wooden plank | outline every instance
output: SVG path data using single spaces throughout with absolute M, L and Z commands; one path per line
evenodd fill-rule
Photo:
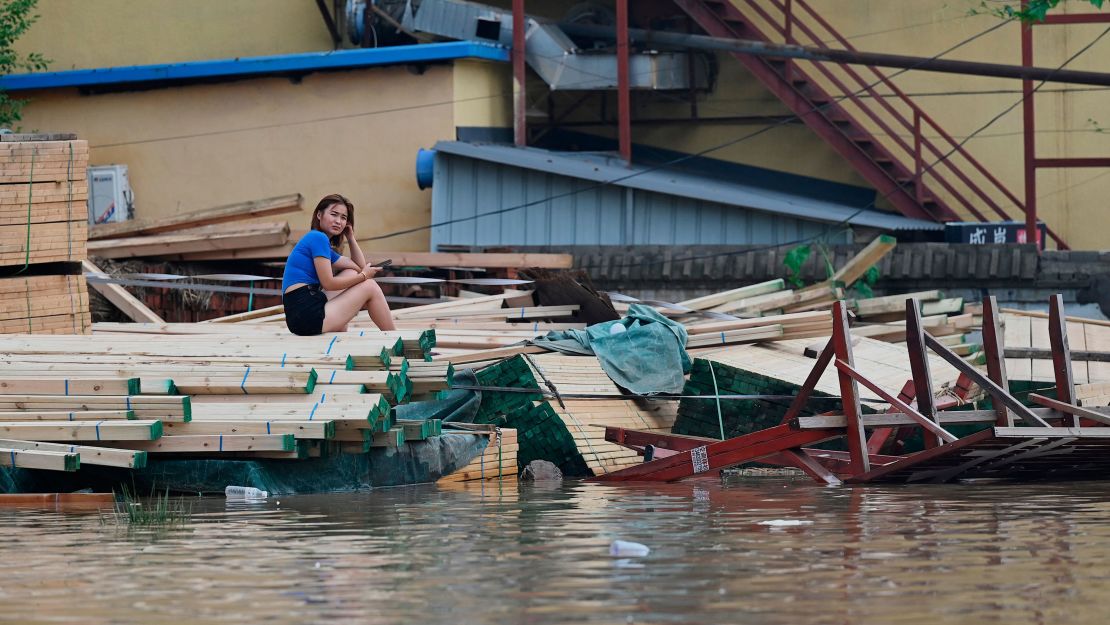
M 16 449 L 0 447 L 0 466 L 5 466 L 16 468 L 50 470 L 71 472 L 77 470 L 80 466 L 79 454 L 34 450 Z
M 845 287 L 850 286 L 894 248 L 897 242 L 894 237 L 887 235 L 880 235 L 844 265 L 830 278 L 830 282 L 843 284 Z
M 288 238 L 289 232 L 288 223 L 283 223 L 219 226 L 209 226 L 206 232 L 186 232 L 171 234 L 113 239 L 103 239 L 89 242 L 87 248 L 90 255 L 112 259 L 134 257 L 147 257 L 189 252 L 249 248 L 284 244 Z
M 157 439 L 162 434 L 162 423 L 156 420 L 131 420 L 125 421 L 107 420 L 105 421 L 78 421 L 0 422 L 0 437 L 24 440 L 53 441 L 144 441 Z
M 122 237 L 138 235 L 148 235 L 235 221 L 294 212 L 301 212 L 303 208 L 303 197 L 299 194 L 291 194 L 177 214 L 170 217 L 155 219 L 138 219 L 125 222 L 96 225 L 90 228 L 88 236 L 90 240 Z
M 106 466 L 126 468 L 142 468 L 146 466 L 147 452 L 130 450 L 80 445 L 74 445 L 7 439 L 0 439 L 0 447 L 21 450 L 34 450 L 61 453 L 78 454 L 82 464 L 89 465 Z
M 0 377 L 0 395 L 14 394 L 29 395 L 136 395 L 141 392 L 138 378 L 109 379 L 97 378 L 26 378 L 22 377 L 14 378 Z
M 185 435 L 167 436 L 156 440 L 142 441 L 113 441 L 112 446 L 145 451 L 149 453 L 198 453 L 203 452 L 212 453 L 250 451 L 295 451 L 296 443 L 293 434 L 276 434 L 274 435 Z
M 128 410 L 118 410 L 60 411 L 40 410 L 26 410 L 24 411 L 0 411 L 0 421 L 80 421 L 122 420 L 136 419 L 134 411 Z
M 719 306 L 731 301 L 744 299 L 784 290 L 785 286 L 784 279 L 777 279 L 760 283 L 682 301 L 677 303 L 677 305 L 696 310 L 703 310 Z
M 148 323 L 163 323 L 162 319 L 142 302 L 135 297 L 122 286 L 117 284 L 94 282 L 89 283 L 91 287 L 106 298 L 132 321 Z M 90 261 L 82 260 L 82 269 L 87 273 L 103 274 L 102 270 Z

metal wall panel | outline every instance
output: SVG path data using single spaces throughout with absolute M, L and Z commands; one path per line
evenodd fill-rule
M 593 182 L 437 152 L 432 197 L 432 223 L 451 222 L 432 229 L 431 242 L 433 250 L 440 245 L 488 246 L 629 245 L 767 245 L 787 243 L 824 233 L 830 224 L 798 219 L 739 207 L 612 185 L 600 186 Z M 851 243 L 849 232 L 831 234 L 828 243 Z M 530 206 L 475 218 L 480 214 L 524 205 Z

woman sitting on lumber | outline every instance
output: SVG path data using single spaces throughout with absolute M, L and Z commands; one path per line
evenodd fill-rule
M 382 330 L 394 330 L 395 326 L 383 292 L 372 278 L 382 269 L 368 263 L 355 238 L 353 204 L 339 193 L 323 197 L 313 212 L 310 231 L 303 236 L 294 247 L 286 263 L 282 285 L 286 324 L 290 331 L 298 335 L 316 335 L 326 332 L 345 331 L 349 323 L 361 309 L 367 310 L 373 322 Z M 345 238 L 350 247 L 350 259 L 335 252 Z

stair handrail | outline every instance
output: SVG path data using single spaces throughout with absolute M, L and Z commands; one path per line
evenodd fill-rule
M 973 156 L 940 125 L 894 83 L 874 66 L 867 66 L 873 74 L 918 116 L 930 126 L 1018 209 L 1025 213 L 1025 203 Z M 796 15 L 791 9 L 792 4 L 800 7 L 809 14 L 845 49 L 856 50 L 853 45 L 805 0 L 785 0 L 785 6 L 778 0 L 769 0 L 782 11 L 790 26 L 779 31 L 787 38 L 792 31 L 794 23 L 805 27 L 804 22 L 796 19 Z M 948 158 L 944 158 L 945 163 L 955 173 L 1000 216 L 1006 219 L 1012 219 L 1012 217 L 953 165 Z M 1062 249 L 1066 249 L 1068 245 L 1054 232 L 1046 226 L 1046 231 Z M 820 47 L 829 47 L 811 30 L 807 28 L 816 45 Z M 906 128 L 912 131 L 913 127 L 902 115 L 898 115 Z M 931 146 L 932 142 L 921 135 L 915 134 L 915 140 L 918 136 Z M 939 150 L 933 146 L 934 153 L 939 155 Z M 768 23 L 775 24 L 774 20 L 768 19 Z M 755 6 L 753 0 L 747 1 Z M 980 221 L 988 221 L 981 217 Z

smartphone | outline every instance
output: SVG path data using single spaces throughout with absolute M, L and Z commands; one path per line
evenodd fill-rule
M 389 267 L 392 263 L 392 259 L 387 259 L 373 264 L 370 266 L 379 267 Z

